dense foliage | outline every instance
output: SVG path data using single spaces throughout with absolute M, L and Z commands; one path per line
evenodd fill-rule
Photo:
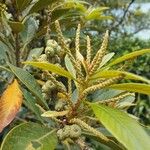
M 0 100 L 0 132 L 2 137 L 1 150 L 20 150 L 24 149 L 29 150 L 70 149 L 94 149 L 112 149 L 119 150 L 123 149 L 136 150 L 148 150 L 150 146 L 149 144 L 148 127 L 140 126 L 139 121 L 149 126 L 149 104 L 150 84 L 149 76 L 150 66 L 150 43 L 134 37 L 136 33 L 149 28 L 148 13 L 143 13 L 139 6 L 136 10 L 130 9 L 135 0 L 127 2 L 97 0 L 93 1 L 59 0 L 5 0 L 0 2 L 0 40 L 0 91 L 1 95 Z M 128 28 L 132 28 L 131 32 Z

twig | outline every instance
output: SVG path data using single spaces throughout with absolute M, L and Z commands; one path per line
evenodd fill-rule
M 126 16 L 127 12 L 128 12 L 130 7 L 134 2 L 136 0 L 131 0 L 131 1 L 124 12 L 124 13 L 121 19 L 116 25 L 112 26 L 109 30 L 110 32 L 122 24 Z

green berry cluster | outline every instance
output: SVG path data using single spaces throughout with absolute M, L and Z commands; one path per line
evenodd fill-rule
M 58 59 L 60 57 L 61 58 L 63 56 L 64 52 L 55 40 L 48 40 L 46 44 L 45 53 L 48 59 L 51 59 L 55 57 L 55 59 Z
M 80 137 L 81 135 L 81 130 L 80 126 L 76 125 L 78 124 L 75 124 L 71 125 L 67 125 L 63 128 L 58 130 L 57 133 L 58 138 L 61 140 L 65 140 L 67 138 L 76 139 Z
M 49 100 L 51 92 L 51 91 L 56 89 L 56 85 L 50 80 L 46 81 L 46 82 L 42 87 L 42 93 L 45 100 Z

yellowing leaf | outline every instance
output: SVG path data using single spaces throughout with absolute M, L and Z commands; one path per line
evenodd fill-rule
M 3 129 L 13 120 L 20 108 L 22 103 L 22 93 L 19 87 L 19 85 L 17 81 L 18 80 L 14 80 L 14 81 L 11 85 L 10 84 L 4 92 L 0 100 L 0 131 L 1 133 Z
M 119 84 L 114 84 L 108 87 L 109 88 L 111 88 L 119 90 L 124 90 L 132 92 L 136 92 L 144 94 L 150 95 L 150 85 L 146 84 L 136 83 L 123 83 Z
M 50 71 L 59 75 L 72 79 L 74 79 L 74 77 L 67 71 L 61 67 L 58 66 L 54 64 L 45 62 L 41 62 L 27 61 L 28 62 L 23 62 L 24 64 L 33 65 L 31 66 L 37 67 L 41 69 Z
M 9 24 L 11 28 L 13 31 L 13 32 L 17 33 L 21 32 L 24 28 L 24 24 L 21 22 L 19 22 L 9 21 Z
M 107 78 L 116 77 L 120 75 L 124 75 L 125 77 L 123 78 L 128 79 L 137 80 L 145 82 L 149 84 L 150 84 L 150 80 L 147 79 L 138 75 L 128 72 L 116 70 L 103 70 L 105 71 L 100 71 L 96 73 L 89 78 L 92 80 L 96 80 L 100 78 Z
M 137 51 L 124 55 L 123 56 L 116 59 L 106 66 L 106 67 L 110 67 L 119 63 L 124 62 L 124 61 L 133 59 L 141 55 L 148 53 L 150 53 L 150 49 L 145 49 Z

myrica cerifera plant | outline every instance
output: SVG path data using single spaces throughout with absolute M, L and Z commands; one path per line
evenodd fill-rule
M 32 109 L 43 126 L 35 123 L 26 123 L 18 126 L 8 133 L 2 145 L 2 150 L 5 150 L 7 145 L 17 136 L 21 136 L 21 132 L 25 132 L 24 137 L 28 136 L 25 146 L 28 149 L 38 149 L 42 150 L 53 149 L 83 149 L 81 150 L 97 149 L 97 145 L 101 146 L 105 145 L 104 149 L 110 148 L 116 150 L 121 150 L 125 149 L 134 150 L 148 150 L 150 146 L 149 143 L 149 137 L 144 130 L 138 123 L 138 118 L 128 114 L 126 110 L 131 106 L 134 105 L 135 92 L 146 94 L 150 92 L 149 80 L 142 77 L 126 71 L 125 70 L 129 62 L 139 55 L 150 52 L 150 50 L 148 49 L 137 51 L 123 56 L 114 60 L 107 64 L 108 61 L 113 57 L 114 53 L 107 53 L 107 49 L 109 36 L 109 30 L 104 35 L 102 43 L 94 57 L 92 54 L 92 42 L 88 35 L 86 39 L 86 54 L 81 55 L 81 51 L 85 51 L 80 46 L 80 35 L 81 25 L 79 24 L 77 28 L 75 40 L 75 47 L 73 52 L 70 48 L 63 35 L 58 20 L 55 24 L 58 40 L 48 39 L 46 45 L 44 53 L 38 58 L 34 58 L 35 61 L 30 61 L 24 62 L 25 66 L 28 65 L 41 69 L 39 73 L 41 78 L 37 80 L 41 84 L 42 94 L 44 99 L 37 101 L 27 90 L 23 89 L 23 92 L 25 99 L 29 98 L 33 100 L 35 104 L 32 101 Z M 22 82 L 22 77 L 18 75 L 16 71 L 23 71 L 9 64 L 10 68 Z M 135 80 L 144 82 L 146 83 L 124 83 L 128 79 Z M 15 146 L 10 145 L 10 149 L 19 149 L 20 143 L 16 143 Z M 36 92 L 30 88 L 30 89 L 36 97 Z M 23 72 L 27 75 L 27 72 Z M 27 83 L 25 83 L 28 89 Z M 98 144 L 95 143 L 96 140 Z

